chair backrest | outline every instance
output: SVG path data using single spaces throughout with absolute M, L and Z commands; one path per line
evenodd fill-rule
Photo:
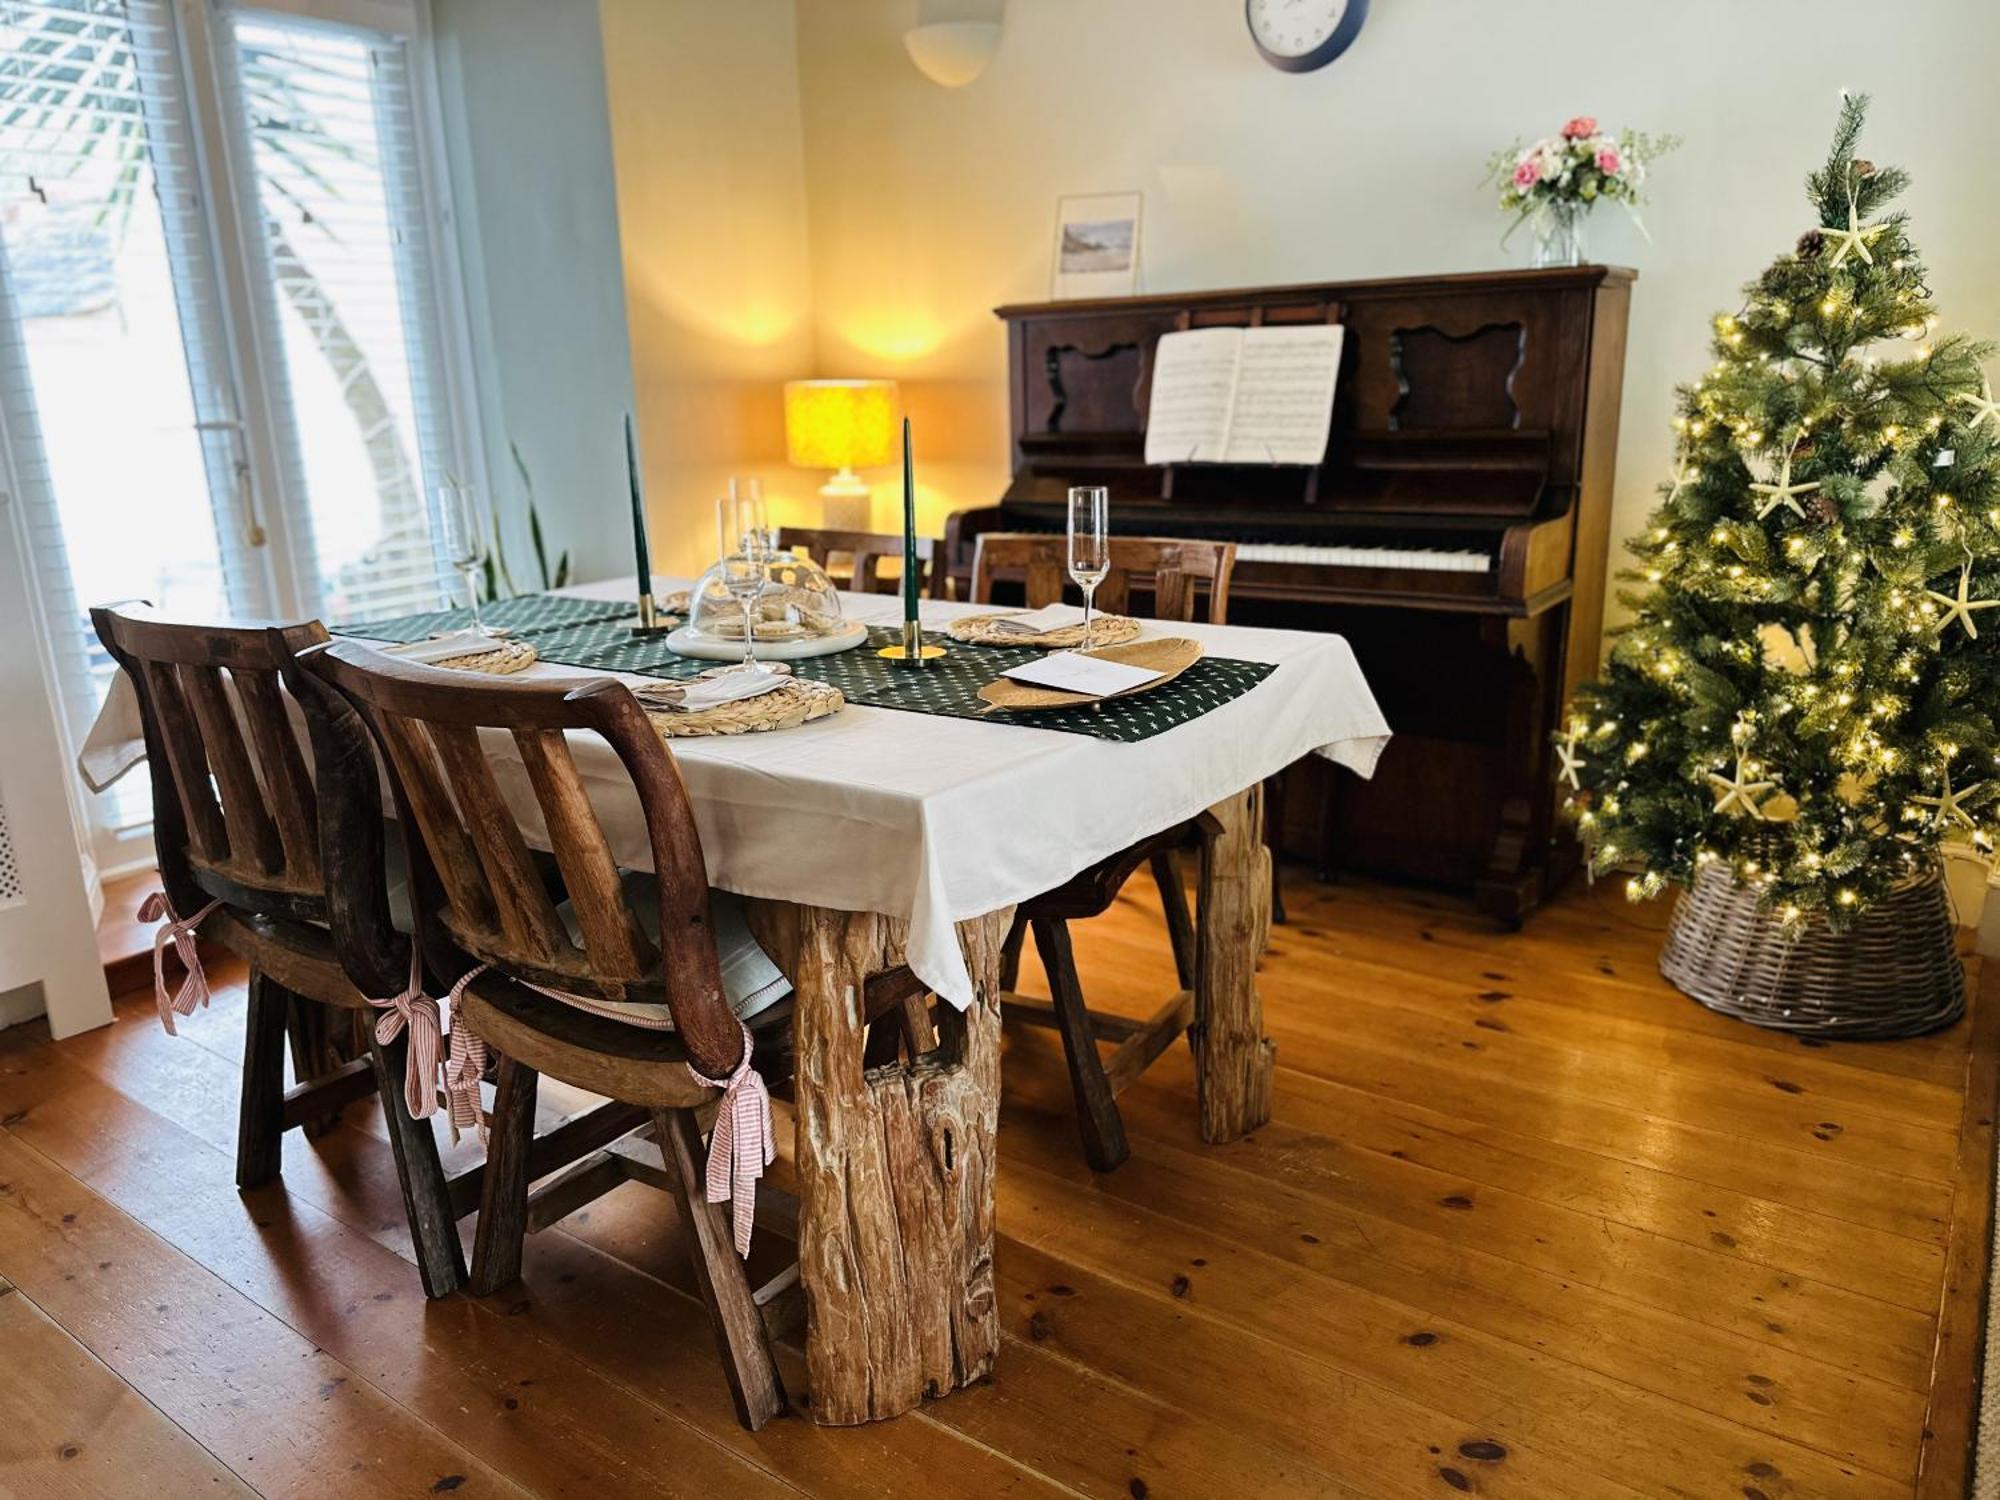
M 153 790 L 156 853 L 166 893 L 182 917 L 216 897 L 253 914 L 321 921 L 326 908 L 316 794 L 279 681 L 290 653 L 328 639 L 318 622 L 285 626 L 184 623 L 167 620 L 142 603 L 92 608 L 91 617 L 99 639 L 136 688 Z
M 464 954 L 523 981 L 614 1001 L 665 1001 L 692 1061 L 709 1076 L 726 1076 L 742 1055 L 741 1033 L 723 995 L 701 844 L 683 782 L 669 751 L 626 686 L 607 678 L 586 684 L 498 679 L 403 661 L 355 641 L 341 641 L 301 655 L 299 668 L 334 689 L 360 712 L 382 754 L 404 826 L 419 835 L 408 840 L 414 900 L 427 965 L 438 979 L 456 979 Z M 608 743 L 630 776 L 646 821 L 658 886 L 660 943 L 646 937 L 572 756 L 566 731 L 590 731 Z M 504 731 L 522 763 L 559 873 L 559 890 L 552 890 L 499 786 L 485 731 Z M 573 941 L 555 906 L 560 893 L 570 901 L 581 941 Z
M 1188 622 L 1196 620 L 1198 594 L 1207 594 L 1207 624 L 1226 624 L 1236 545 L 1229 542 L 1143 537 L 1112 537 L 1109 544 L 1110 570 L 1095 592 L 1095 605 L 1109 614 L 1128 614 L 1135 585 L 1153 593 L 1152 618 Z M 1027 608 L 1038 608 L 1061 601 L 1067 579 L 1067 537 L 1052 533 L 986 533 L 978 535 L 970 595 L 974 603 L 991 603 L 994 581 L 1001 576 L 1022 578 Z
M 836 554 L 850 555 L 853 561 L 851 591 L 862 593 L 896 593 L 901 579 L 881 579 L 877 566 L 883 557 L 902 559 L 903 537 L 893 534 L 783 526 L 778 533 L 776 546 L 785 551 L 803 550 L 819 567 L 828 568 L 830 558 Z M 919 537 L 916 544 L 918 560 L 925 573 L 924 588 L 930 598 L 945 598 L 946 571 L 935 560 L 939 544 L 931 537 Z

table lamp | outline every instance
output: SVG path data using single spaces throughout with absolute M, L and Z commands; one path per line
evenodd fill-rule
M 831 379 L 787 382 L 784 392 L 788 460 L 796 467 L 837 470 L 820 491 L 823 503 L 822 525 L 831 529 L 866 531 L 869 525 L 869 486 L 854 472 L 858 468 L 880 466 L 891 462 L 896 452 L 899 395 L 896 381 L 873 379 Z

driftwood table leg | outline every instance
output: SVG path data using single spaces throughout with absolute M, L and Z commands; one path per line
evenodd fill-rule
M 1192 1028 L 1203 1139 L 1213 1144 L 1233 1140 L 1269 1121 L 1271 1109 L 1275 1045 L 1264 1035 L 1262 1003 L 1255 984 L 1255 967 L 1268 936 L 1270 912 L 1269 853 L 1262 840 L 1262 786 L 1253 786 L 1208 810 L 1216 825 L 1203 835 L 1197 915 L 1195 1021 Z
M 912 1064 L 898 1059 L 864 1069 L 863 987 L 867 977 L 903 962 L 904 925 L 882 916 L 755 901 L 747 903 L 752 929 L 795 986 L 796 1103 L 800 1270 L 807 1310 L 808 1417 L 840 1426 L 893 1416 L 991 1371 L 999 1335 L 992 1266 L 994 1173 L 999 1091 L 998 964 L 1012 914 L 1006 910 L 959 925 L 960 941 L 977 990 L 976 1004 L 962 1016 L 946 1003 L 938 1006 L 938 1046 Z

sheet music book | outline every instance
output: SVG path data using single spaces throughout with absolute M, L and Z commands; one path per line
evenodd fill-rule
M 1145 449 L 1147 464 L 1203 462 L 1316 465 L 1325 459 L 1344 331 L 1337 323 L 1249 328 L 1221 327 L 1164 334 L 1157 341 Z

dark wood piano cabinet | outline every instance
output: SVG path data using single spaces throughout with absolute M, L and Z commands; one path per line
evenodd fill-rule
M 1569 690 L 1598 665 L 1631 270 L 1585 266 L 1009 306 L 996 312 L 1008 325 L 1013 479 L 996 505 L 956 513 L 947 524 L 946 563 L 963 593 L 980 531 L 1062 529 L 1069 485 L 1107 484 L 1116 531 L 1237 540 L 1232 621 L 1336 631 L 1349 638 L 1396 734 L 1371 784 L 1305 764 L 1290 773 L 1288 845 L 1346 865 L 1471 888 L 1493 916 L 1518 923 L 1574 863 L 1573 843 L 1555 827 L 1550 735 Z M 1146 465 L 1142 454 L 1154 348 L 1161 334 L 1185 328 L 1339 322 L 1347 329 L 1327 460 L 1318 466 Z

